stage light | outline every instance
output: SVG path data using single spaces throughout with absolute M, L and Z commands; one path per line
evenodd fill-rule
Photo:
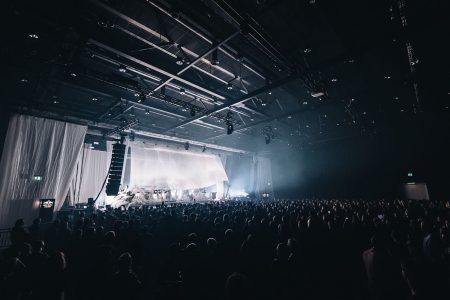
M 185 95 L 185 93 L 186 93 L 184 88 L 180 88 L 179 91 L 181 95 Z
M 333 78 L 332 77 L 331 82 L 337 82 L 339 80 L 337 78 Z
M 193 108 L 191 108 L 190 112 L 190 116 L 193 117 L 195 117 L 196 113 L 195 109 Z
M 189 150 L 190 145 L 189 142 L 185 142 L 184 147 L 185 150 Z
M 214 65 L 218 65 L 220 63 L 218 57 L 218 53 L 217 49 L 212 52 L 211 64 Z
M 99 142 L 93 142 L 94 145 L 99 145 Z
M 29 37 L 34 39 L 38 39 L 39 38 L 37 34 L 31 33 L 33 34 L 29 34 Z
M 150 114 L 150 110 L 148 109 L 145 110 L 145 115 L 149 115 Z
M 94 101 L 98 101 L 98 98 L 94 97 L 92 97 L 91 100 Z
M 233 86 L 231 82 L 228 82 L 227 87 L 228 90 L 232 90 L 233 88 Z
M 311 91 L 311 96 L 315 98 L 318 98 L 323 96 L 326 94 L 322 91 L 313 91 L 312 93 Z
M 77 77 L 77 74 L 73 72 L 69 74 L 71 75 L 69 76 L 76 77 Z
M 266 134 L 265 137 L 265 143 L 268 144 L 271 142 L 271 138 L 270 135 Z
M 122 65 L 120 65 L 118 70 L 120 71 L 118 72 L 125 73 L 127 71 L 126 66 Z
M 178 56 L 176 58 L 176 64 L 180 66 L 184 64 L 184 61 L 182 57 Z
M 24 78 L 23 77 L 20 81 L 24 83 L 27 83 L 28 81 L 28 79 Z
M 140 93 L 138 102 L 140 103 L 145 101 L 146 99 L 146 97 L 144 93 Z
M 206 147 L 205 144 L 202 148 L 202 152 L 205 152 L 206 151 Z
M 234 129 L 234 127 L 232 123 L 228 123 L 227 126 L 227 135 L 229 135 L 233 133 Z

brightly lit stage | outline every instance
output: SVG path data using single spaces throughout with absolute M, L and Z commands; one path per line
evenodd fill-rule
M 104 201 L 104 207 L 109 206 L 113 208 L 123 207 L 150 205 L 161 203 L 188 203 L 230 200 L 239 197 L 245 197 L 250 194 L 254 195 L 260 192 L 271 193 L 270 161 L 250 155 L 245 156 L 237 154 L 209 153 L 193 150 L 176 149 L 137 141 L 128 143 L 131 150 L 124 169 L 122 186 L 118 195 L 106 197 Z

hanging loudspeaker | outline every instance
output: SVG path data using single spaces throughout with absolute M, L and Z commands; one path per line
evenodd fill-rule
M 106 192 L 107 196 L 115 196 L 118 194 L 121 182 L 123 166 L 124 164 L 126 145 L 118 143 L 114 143 L 112 149 L 111 165 L 108 176 L 108 181 L 106 187 Z

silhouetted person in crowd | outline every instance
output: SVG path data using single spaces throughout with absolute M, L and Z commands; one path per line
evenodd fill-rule
M 15 224 L 11 231 L 10 236 L 11 241 L 13 245 L 18 245 L 25 242 L 29 240 L 29 234 L 24 227 L 24 223 L 23 219 L 18 219 L 15 223 Z
M 141 291 L 141 283 L 137 277 L 132 270 L 132 256 L 127 251 L 119 256 L 117 263 L 117 270 L 112 277 L 110 282 L 108 284 L 111 294 L 109 299 L 137 299 Z
M 400 277 L 400 267 L 387 251 L 385 237 L 381 235 L 376 235 L 371 238 L 371 243 L 372 247 L 365 251 L 362 255 L 367 277 L 369 292 L 373 300 L 396 299 L 400 299 L 402 295 L 402 287 Z

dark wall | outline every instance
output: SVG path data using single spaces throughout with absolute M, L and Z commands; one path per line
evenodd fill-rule
M 443 131 L 443 124 L 428 125 L 424 120 L 390 131 L 386 129 L 379 135 L 363 137 L 356 137 L 315 146 L 301 151 L 283 150 L 283 155 L 273 155 L 272 160 L 272 171 L 274 175 L 274 183 L 276 197 L 392 197 L 399 195 L 399 185 L 403 182 L 414 181 L 427 183 L 429 188 L 431 197 L 448 199 L 450 179 L 449 172 L 449 150 L 448 134 Z M 407 178 L 407 172 L 413 172 L 413 178 Z

